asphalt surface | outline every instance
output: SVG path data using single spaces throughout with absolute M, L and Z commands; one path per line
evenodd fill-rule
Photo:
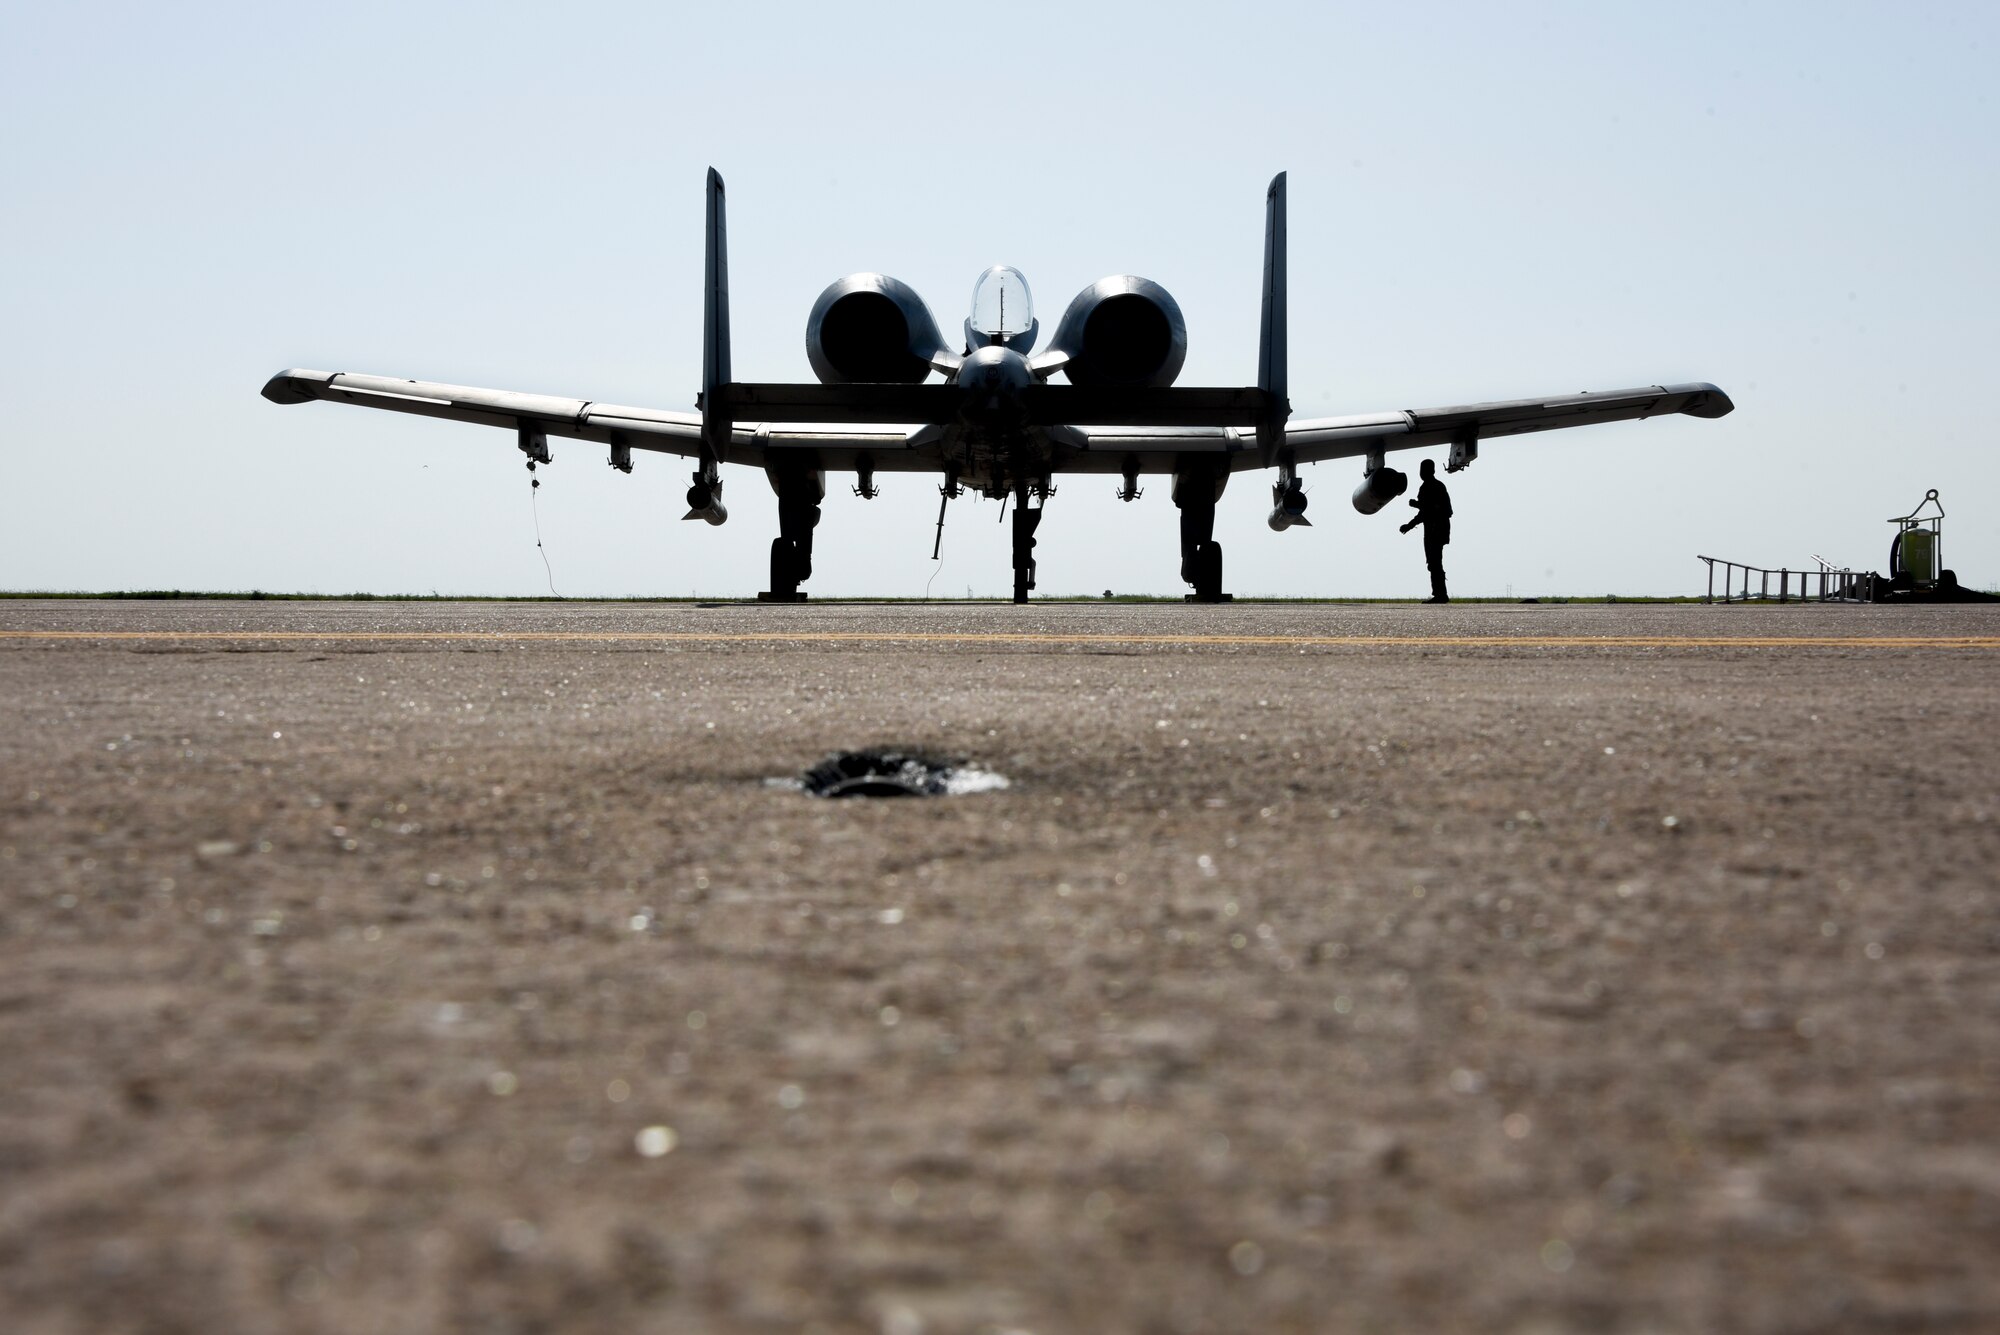
M 11 1331 L 1596 1331 L 2000 1330 L 2000 875 L 2000 611 L 1974 607 L 805 605 L 797 606 L 0 602 L 0 1325 Z M 1000 772 L 1007 789 L 936 799 L 817 801 L 781 784 L 836 749 L 910 747 Z

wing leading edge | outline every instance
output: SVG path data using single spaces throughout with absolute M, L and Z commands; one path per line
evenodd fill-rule
M 325 400 L 510 430 L 538 426 L 546 435 L 698 458 L 702 448 L 702 419 L 700 413 L 667 411 L 544 395 L 357 374 L 290 369 L 272 377 L 261 391 L 264 398 L 280 405 Z M 746 423 L 734 426 L 726 462 L 761 464 L 782 450 L 812 450 L 822 468 L 851 469 L 864 454 L 874 468 L 886 471 L 910 471 L 939 466 L 933 453 L 921 448 L 922 435 L 888 426 L 862 431 L 802 422 L 777 429 L 768 424 Z
M 1291 420 L 1285 428 L 1283 448 L 1299 464 L 1404 449 L 1459 444 L 1541 431 L 1674 414 L 1711 418 L 1727 415 L 1735 405 L 1715 384 L 1694 383 L 1328 418 Z M 1230 428 L 1188 428 L 1168 430 L 1096 425 L 1059 429 L 1053 433 L 1068 450 L 1062 466 L 1071 471 L 1117 473 L 1135 456 L 1144 472 L 1170 472 L 1190 454 L 1226 455 L 1230 472 L 1265 468 L 1253 431 Z

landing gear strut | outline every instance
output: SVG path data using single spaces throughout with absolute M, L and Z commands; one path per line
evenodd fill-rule
M 780 536 L 772 541 L 770 552 L 770 589 L 757 595 L 761 602 L 803 602 L 807 597 L 799 588 L 812 574 L 813 531 L 821 519 L 820 503 L 824 496 L 824 475 L 816 470 L 769 471 L 768 475 L 778 498 Z
M 1230 595 L 1223 592 L 1223 553 L 1220 545 L 1212 539 L 1216 505 L 1227 478 L 1226 474 L 1187 473 L 1175 475 L 1173 498 L 1180 511 L 1181 552 L 1181 578 L 1195 589 L 1186 599 L 1191 602 L 1214 603 L 1230 601 Z
M 1013 603 L 1026 604 L 1030 590 L 1035 588 L 1036 564 L 1032 555 L 1036 542 L 1034 534 L 1042 517 L 1042 506 L 1031 508 L 1027 505 L 1033 491 L 1025 485 L 1017 488 L 1012 519 L 1012 543 L 1014 582 Z

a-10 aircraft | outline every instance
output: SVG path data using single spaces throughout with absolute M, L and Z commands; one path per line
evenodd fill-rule
M 608 445 L 612 467 L 629 473 L 635 448 L 696 459 L 685 518 L 723 523 L 723 463 L 761 466 L 776 493 L 780 536 L 771 543 L 769 601 L 802 600 L 828 469 L 856 473 L 856 494 L 873 499 L 878 471 L 941 474 L 942 506 L 966 487 L 998 500 L 1012 496 L 1014 602 L 1024 602 L 1035 585 L 1034 534 L 1058 473 L 1120 474 L 1120 499 L 1137 499 L 1141 474 L 1170 474 L 1181 529 L 1181 575 L 1196 602 L 1224 600 L 1222 550 L 1212 537 L 1216 504 L 1232 472 L 1274 468 L 1272 530 L 1308 524 L 1299 465 L 1346 456 L 1366 461 L 1352 504 L 1370 515 L 1407 489 L 1407 478 L 1384 462 L 1389 450 L 1448 445 L 1448 472 L 1467 467 L 1484 439 L 1671 413 L 1715 419 L 1734 407 L 1723 390 L 1701 383 L 1292 421 L 1287 394 L 1285 175 L 1275 177 L 1267 192 L 1258 376 L 1253 387 L 1174 387 L 1187 351 L 1184 317 L 1171 295 L 1157 283 L 1127 274 L 1105 278 L 1075 296 L 1043 349 L 1026 281 L 1016 269 L 996 265 L 978 278 L 960 350 L 951 350 L 926 304 L 909 285 L 876 272 L 848 275 L 823 291 L 807 317 L 806 352 L 820 384 L 744 383 L 731 376 L 723 181 L 708 172 L 702 386 L 695 413 L 617 406 L 591 401 L 357 374 L 292 369 L 271 378 L 262 394 L 277 404 L 322 399 L 512 429 L 530 468 L 548 461 L 551 435 Z

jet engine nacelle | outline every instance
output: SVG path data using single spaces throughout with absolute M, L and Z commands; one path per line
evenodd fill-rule
M 1067 355 L 1063 370 L 1070 381 L 1078 385 L 1122 387 L 1164 387 L 1172 384 L 1183 366 L 1187 350 L 1185 322 L 1178 304 L 1162 286 L 1143 277 L 1123 275 L 1104 278 L 1078 294 L 1067 307 L 1050 347 Z
M 1352 502 L 1356 510 L 1363 515 L 1374 514 L 1390 501 L 1403 494 L 1409 482 L 1405 473 L 1385 466 L 1368 473 L 1353 493 Z
M 837 280 L 822 292 L 807 318 L 806 345 L 810 363 L 821 383 L 920 383 L 930 374 L 933 355 L 945 347 L 937 325 L 923 299 L 906 283 L 878 273 L 856 273 Z

